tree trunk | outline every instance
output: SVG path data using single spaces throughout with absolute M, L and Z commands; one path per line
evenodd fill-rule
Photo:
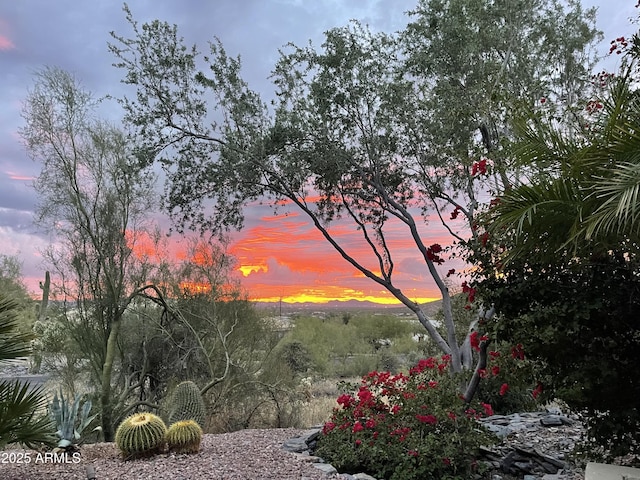
M 114 434 L 114 430 L 113 406 L 111 396 L 111 381 L 114 361 L 116 353 L 117 341 L 121 327 L 122 319 L 120 318 L 112 322 L 107 344 L 105 359 L 102 371 L 102 379 L 100 403 L 101 403 L 102 426 L 104 439 L 107 443 L 113 441 Z

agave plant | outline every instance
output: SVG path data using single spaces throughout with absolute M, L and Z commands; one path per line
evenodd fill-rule
M 57 429 L 56 434 L 59 438 L 57 448 L 63 450 L 74 450 L 80 442 L 82 433 L 87 426 L 95 419 L 97 415 L 89 416 L 92 406 L 92 401 L 88 399 L 80 406 L 83 396 L 78 394 L 75 395 L 73 402 L 68 401 L 64 396 L 61 389 L 59 393 L 55 393 L 52 403 L 49 406 L 49 411 L 52 419 Z
M 54 444 L 53 425 L 48 417 L 44 412 L 46 405 L 46 398 L 43 393 L 42 387 L 33 387 L 18 380 L 1 380 L 0 385 L 0 449 L 8 444 L 21 443 L 31 448 L 40 444 Z M 15 314 L 18 303 L 0 294 L 0 363 L 6 363 L 30 353 L 30 335 L 19 332 Z

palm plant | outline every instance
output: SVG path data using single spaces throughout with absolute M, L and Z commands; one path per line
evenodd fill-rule
M 612 80 L 606 99 L 596 102 L 599 120 L 581 129 L 562 130 L 554 120 L 544 122 L 534 117 L 519 124 L 520 140 L 515 150 L 518 160 L 530 174 L 523 183 L 501 194 L 499 203 L 491 209 L 487 223 L 490 232 L 513 232 L 514 247 L 509 252 L 510 257 L 535 251 L 539 254 L 557 255 L 558 251 L 567 251 L 576 256 L 585 245 L 590 253 L 619 248 L 623 245 L 636 245 L 640 239 L 640 95 L 636 88 L 640 47 L 634 47 L 629 53 L 620 76 Z
M 41 386 L 34 388 L 28 384 L 20 381 L 2 380 L 0 384 L 0 449 L 8 444 L 17 443 L 23 444 L 30 448 L 39 444 L 52 444 L 55 440 L 51 421 L 43 411 L 47 403 Z M 14 310 L 19 306 L 15 301 L 0 294 L 0 363 L 6 363 L 29 354 L 31 335 L 19 332 Z

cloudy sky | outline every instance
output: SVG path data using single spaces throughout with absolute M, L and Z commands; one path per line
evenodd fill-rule
M 22 125 L 20 112 L 35 72 L 45 66 L 55 66 L 71 72 L 95 95 L 122 94 L 121 73 L 112 66 L 114 59 L 108 51 L 109 31 L 131 37 L 120 2 L 111 0 L 0 0 L 0 165 L 0 254 L 20 256 L 28 286 L 35 291 L 44 269 L 39 252 L 52 242 L 33 224 L 32 215 L 37 198 L 30 184 L 39 172 L 39 165 L 27 157 L 17 132 Z M 374 30 L 395 31 L 406 25 L 405 12 L 415 6 L 415 0 L 132 0 L 128 3 L 137 22 L 142 23 L 157 19 L 178 25 L 180 33 L 191 44 L 205 45 L 214 35 L 220 38 L 229 54 L 242 56 L 244 76 L 252 88 L 268 96 L 273 90 L 267 78 L 278 56 L 278 48 L 290 41 L 302 46 L 310 39 L 319 46 L 324 31 L 356 18 L 370 25 Z M 238 258 L 244 285 L 253 299 L 315 300 L 339 298 L 377 299 L 381 301 L 390 296 L 357 273 L 330 248 L 301 216 L 274 217 L 268 209 L 256 207 L 249 211 L 246 229 L 234 236 L 231 249 Z M 635 0 L 582 0 L 585 7 L 599 7 L 598 26 L 605 33 L 601 51 L 604 55 L 610 39 L 635 32 L 629 20 L 636 15 Z M 437 291 L 408 249 L 398 269 L 402 286 L 411 298 L 424 299 L 438 296 Z M 116 123 L 121 112 L 115 106 L 104 112 Z M 435 231 L 434 240 L 446 243 L 440 232 Z M 395 239 L 399 248 L 403 240 Z

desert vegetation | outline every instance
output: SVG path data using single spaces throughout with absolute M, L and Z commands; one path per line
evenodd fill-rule
M 97 100 L 73 75 L 51 66 L 38 72 L 24 107 L 21 134 L 30 155 L 43 166 L 34 186 L 40 197 L 37 221 L 55 235 L 57 241 L 43 254 L 48 266 L 37 309 L 26 293 L 16 258 L 0 257 L 0 362 L 30 355 L 33 370 L 49 374 L 56 386 L 48 393 L 4 381 L 0 385 L 0 444 L 47 445 L 72 455 L 88 437 L 115 443 L 124 459 L 133 461 L 167 451 L 197 455 L 204 434 L 253 429 L 323 425 L 317 451 L 345 471 L 367 471 L 382 479 L 462 479 L 482 474 L 476 449 L 495 440 L 478 426 L 479 417 L 538 408 L 543 401 L 561 401 L 585 419 L 592 454 L 605 459 L 638 452 L 638 346 L 639 106 L 637 85 L 640 38 L 616 38 L 609 53 L 622 59 L 617 73 L 594 72 L 595 14 L 575 1 L 505 2 L 420 0 L 401 33 L 373 32 L 359 22 L 329 30 L 321 47 L 288 45 L 272 68 L 276 99 L 271 107 L 241 78 L 241 63 L 213 38 L 206 57 L 184 44 L 176 26 L 157 20 L 139 26 L 125 4 L 130 34 L 112 33 L 109 48 L 133 96 L 121 99 L 124 130 L 97 117 Z M 238 280 L 226 233 L 243 226 L 245 206 L 256 201 L 302 213 L 346 263 L 397 299 L 403 315 L 356 311 L 286 317 L 258 309 Z M 436 284 L 441 298 L 435 311 L 411 299 L 397 280 L 400 250 L 392 232 L 402 229 L 423 272 Z M 186 256 L 170 255 L 165 237 L 151 221 L 152 213 L 168 213 L 178 234 L 191 238 Z M 370 255 L 361 258 L 336 228 L 357 234 Z M 167 181 L 161 207 L 156 205 L 158 165 Z M 435 241 L 436 225 L 448 233 L 451 242 Z M 454 259 L 467 265 L 462 270 L 449 267 Z

